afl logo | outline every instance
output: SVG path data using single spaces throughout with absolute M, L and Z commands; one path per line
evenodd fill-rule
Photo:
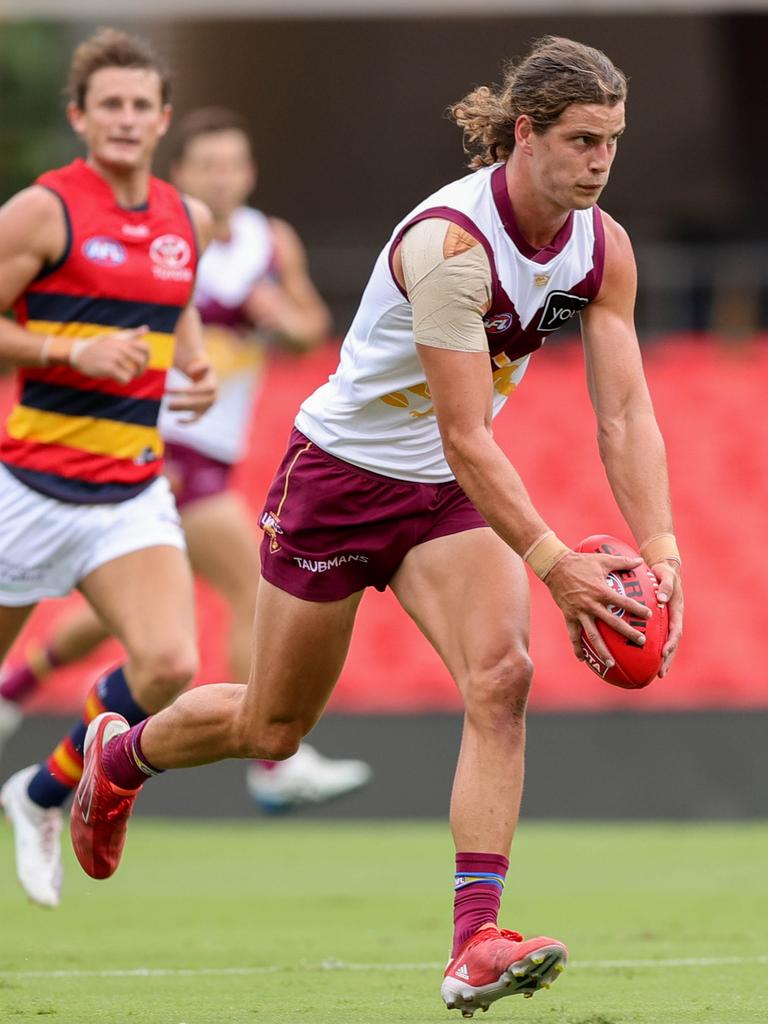
M 124 263 L 126 259 L 126 252 L 121 243 L 111 238 L 104 236 L 93 236 L 84 242 L 82 248 L 83 255 L 89 260 L 101 266 L 118 266 Z
M 483 321 L 487 332 L 493 334 L 498 334 L 503 333 L 510 329 L 514 321 L 513 315 L 506 313 L 499 313 L 492 315 L 487 315 Z
M 610 572 L 606 579 L 608 586 L 617 593 L 622 596 L 626 596 L 626 591 L 623 582 L 617 574 Z M 625 613 L 624 609 L 614 605 L 607 605 L 608 609 L 610 613 L 619 618 L 623 618 Z
M 165 234 L 154 239 L 150 247 L 150 257 L 155 264 L 169 270 L 175 270 L 185 267 L 189 262 L 191 255 L 191 251 L 187 242 L 179 236 L 171 234 Z

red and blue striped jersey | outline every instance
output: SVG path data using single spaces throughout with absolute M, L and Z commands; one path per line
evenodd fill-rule
M 17 321 L 35 333 L 83 338 L 148 324 L 150 356 L 146 371 L 126 386 L 105 378 L 90 378 L 67 366 L 24 368 L 18 372 L 18 400 L 6 422 L 0 445 L 0 458 L 9 471 L 29 487 L 60 500 L 87 504 L 119 502 L 134 496 L 150 484 L 162 469 L 163 443 L 156 426 L 167 372 L 173 362 L 175 328 L 180 314 L 191 298 L 198 255 L 194 230 L 189 213 L 178 191 L 166 182 L 151 177 L 147 202 L 137 209 L 120 207 L 109 184 L 81 158 L 65 167 L 43 174 L 36 183 L 52 191 L 62 203 L 67 226 L 67 245 L 59 261 L 44 268 L 13 306 Z

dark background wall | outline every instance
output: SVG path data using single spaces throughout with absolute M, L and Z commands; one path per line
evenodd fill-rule
M 748 222 L 742 188 L 751 147 L 732 130 L 741 119 L 735 104 L 749 94 L 750 63 L 759 67 L 760 49 L 768 33 L 768 19 L 732 16 L 656 16 L 435 19 L 273 22 L 186 22 L 165 29 L 177 69 L 177 102 L 182 109 L 215 99 L 238 107 L 249 115 L 264 168 L 260 190 L 261 201 L 300 221 L 313 240 L 342 236 L 367 239 L 384 235 L 406 206 L 463 170 L 459 131 L 442 116 L 446 106 L 476 84 L 500 81 L 504 61 L 525 52 L 532 39 L 549 32 L 567 35 L 604 49 L 631 78 L 629 127 L 605 204 L 635 233 L 649 238 L 673 236 L 685 223 Z M 745 62 L 744 37 L 749 38 L 752 57 Z
M 662 714 L 621 712 L 602 714 L 530 714 L 523 818 L 528 819 L 598 820 L 629 819 L 731 820 L 768 817 L 768 746 L 765 742 L 768 712 L 724 712 Z M 337 757 L 362 757 L 373 766 L 373 779 L 362 791 L 334 803 L 301 811 L 308 818 L 446 818 L 461 729 L 461 716 L 446 714 L 414 715 L 331 715 L 324 716 L 309 739 L 322 751 Z M 244 762 L 228 761 L 206 767 L 168 773 L 147 785 L 136 810 L 140 814 L 181 817 L 249 817 L 259 813 L 246 794 Z M 0 756 L 0 780 L 50 749 L 71 723 L 66 717 L 36 716 L 27 719 Z
M 631 78 L 628 127 L 603 205 L 629 229 L 639 254 L 642 288 L 689 290 L 685 311 L 672 310 L 657 296 L 649 306 L 642 294 L 639 312 L 642 330 L 711 326 L 708 319 L 691 308 L 713 285 L 723 254 L 704 254 L 703 270 L 695 263 L 706 244 L 768 240 L 768 200 L 763 180 L 768 141 L 762 128 L 765 103 L 764 56 L 768 49 L 768 13 L 655 14 L 452 17 L 137 21 L 121 23 L 152 38 L 175 68 L 175 103 L 179 114 L 199 104 L 221 103 L 240 109 L 250 121 L 262 168 L 256 203 L 294 223 L 308 244 L 313 272 L 335 309 L 338 330 L 344 331 L 373 260 L 397 220 L 429 192 L 465 169 L 459 130 L 444 117 L 446 107 L 476 84 L 500 82 L 505 61 L 524 53 L 532 40 L 547 32 L 568 35 L 604 49 Z M 94 23 L 0 25 L 0 119 L 10 143 L 0 157 L 0 197 L 10 193 L 39 165 L 69 158 L 75 148 L 63 120 L 62 86 L 71 46 L 90 32 Z M 764 287 L 766 252 L 740 252 L 731 275 L 736 284 Z M 160 151 L 159 168 L 167 171 L 167 146 Z
M 630 77 L 628 127 L 603 205 L 629 229 L 644 263 L 643 245 L 662 242 L 699 246 L 704 243 L 768 237 L 768 207 L 762 177 L 768 143 L 759 127 L 766 98 L 763 70 L 768 34 L 768 16 L 751 14 L 655 15 L 327 20 L 188 22 L 148 27 L 171 53 L 177 69 L 176 98 L 179 109 L 215 101 L 241 109 L 249 118 L 262 166 L 257 202 L 296 223 L 308 243 L 316 276 L 334 304 L 343 331 L 375 255 L 397 220 L 430 191 L 464 171 L 459 130 L 445 117 L 445 108 L 476 84 L 500 82 L 506 61 L 525 52 L 532 40 L 546 33 L 564 34 L 604 49 Z M 678 326 L 673 315 L 661 328 Z M 668 274 L 679 273 L 679 258 Z

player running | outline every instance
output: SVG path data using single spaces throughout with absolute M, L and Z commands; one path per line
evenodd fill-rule
M 193 678 L 197 665 L 192 579 L 179 518 L 163 469 L 163 444 L 156 425 L 168 370 L 175 365 L 188 379 L 172 392 L 171 407 L 195 419 L 210 406 L 216 395 L 215 375 L 204 353 L 199 316 L 190 304 L 198 256 L 210 234 L 212 220 L 206 206 L 151 175 L 152 157 L 170 122 L 169 78 L 144 40 L 107 28 L 78 46 L 70 68 L 68 119 L 87 149 L 85 158 L 45 174 L 0 210 L 0 304 L 14 311 L 16 322 L 0 318 L 0 356 L 18 367 L 18 402 L 7 419 L 0 446 L 0 654 L 4 655 L 36 603 L 79 588 L 127 651 L 127 661 L 106 675 L 89 693 L 82 718 L 43 764 L 27 767 L 6 781 L 0 798 L 15 831 L 18 876 L 32 901 L 54 907 L 60 899 L 60 807 L 80 779 L 87 722 L 109 708 L 135 723 L 163 707 Z
M 175 495 L 193 569 L 224 595 L 230 607 L 229 665 L 233 681 L 246 682 L 250 665 L 251 632 L 259 574 L 258 547 L 244 500 L 231 486 L 232 469 L 245 455 L 250 417 L 268 348 L 278 346 L 302 353 L 325 342 L 330 329 L 330 314 L 307 274 L 305 250 L 292 226 L 245 205 L 256 184 L 257 170 L 244 120 L 230 110 L 210 107 L 191 112 L 176 126 L 172 180 L 182 191 L 203 201 L 213 214 L 212 240 L 198 267 L 194 302 L 204 324 L 206 354 L 220 381 L 219 397 L 211 409 L 194 423 L 163 406 L 158 426 L 165 443 L 165 470 Z M 246 779 L 251 796 L 265 810 L 278 811 L 335 798 L 363 786 L 370 777 L 370 767 L 362 761 L 328 759 L 304 743 L 293 757 L 281 763 L 256 761 L 248 766 Z M 82 658 L 110 635 L 104 623 L 86 606 L 56 628 L 53 637 L 0 679 L 0 744 L 21 723 L 21 703 L 53 668 Z M 170 388 L 186 386 L 186 377 L 172 369 L 167 380 Z
M 567 961 L 566 945 L 548 937 L 527 939 L 496 924 L 521 797 L 526 700 L 532 671 L 528 650 L 528 589 L 524 561 L 543 579 L 564 616 L 577 658 L 581 627 L 602 656 L 610 660 L 595 624 L 601 618 L 633 643 L 644 638 L 627 620 L 650 613 L 606 584 L 607 573 L 639 565 L 639 559 L 573 552 L 536 511 L 511 462 L 493 441 L 492 420 L 524 376 L 530 357 L 550 333 L 580 312 L 589 383 L 606 473 L 619 507 L 658 579 L 660 600 L 670 606 L 671 627 L 660 674 L 667 674 L 681 634 L 682 602 L 664 448 L 646 386 L 633 321 L 636 273 L 626 233 L 595 205 L 608 178 L 624 123 L 625 77 L 602 52 L 566 39 L 546 37 L 508 71 L 501 91 L 478 88 L 452 109 L 469 145 L 477 149 L 471 174 L 442 188 L 414 209 L 396 228 L 375 266 L 332 379 L 305 401 L 263 514 L 262 577 L 256 607 L 254 656 L 248 688 L 215 685 L 191 691 L 138 727 L 108 713 L 91 724 L 86 742 L 86 769 L 72 808 L 71 838 L 80 863 L 93 878 L 110 876 L 119 864 L 128 817 L 141 784 L 161 771 L 234 757 L 289 757 L 320 715 L 342 666 L 363 589 L 389 586 L 438 651 L 465 699 L 465 721 L 451 804 L 456 860 L 453 949 L 441 989 L 446 1005 L 468 1016 L 507 994 L 531 995 L 554 980 Z M 612 616 L 611 604 L 632 613 L 625 619 Z

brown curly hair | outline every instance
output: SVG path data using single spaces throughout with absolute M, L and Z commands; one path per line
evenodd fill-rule
M 485 86 L 478 87 L 448 109 L 448 114 L 463 129 L 465 153 L 473 154 L 468 166 L 476 169 L 506 159 L 514 149 L 516 120 L 524 114 L 530 117 L 535 133 L 542 134 L 557 121 L 565 109 L 573 103 L 614 105 L 627 99 L 627 78 L 602 51 L 563 37 L 546 36 L 534 42 L 529 54 L 518 63 L 512 62 L 506 67 L 503 85 L 495 89 Z
M 80 110 L 84 109 L 85 99 L 90 78 L 96 71 L 109 67 L 135 68 L 155 71 L 159 75 L 162 104 L 168 104 L 170 97 L 170 73 L 155 53 L 149 42 L 142 38 L 107 26 L 98 30 L 75 49 L 70 66 L 67 90 L 69 98 Z

